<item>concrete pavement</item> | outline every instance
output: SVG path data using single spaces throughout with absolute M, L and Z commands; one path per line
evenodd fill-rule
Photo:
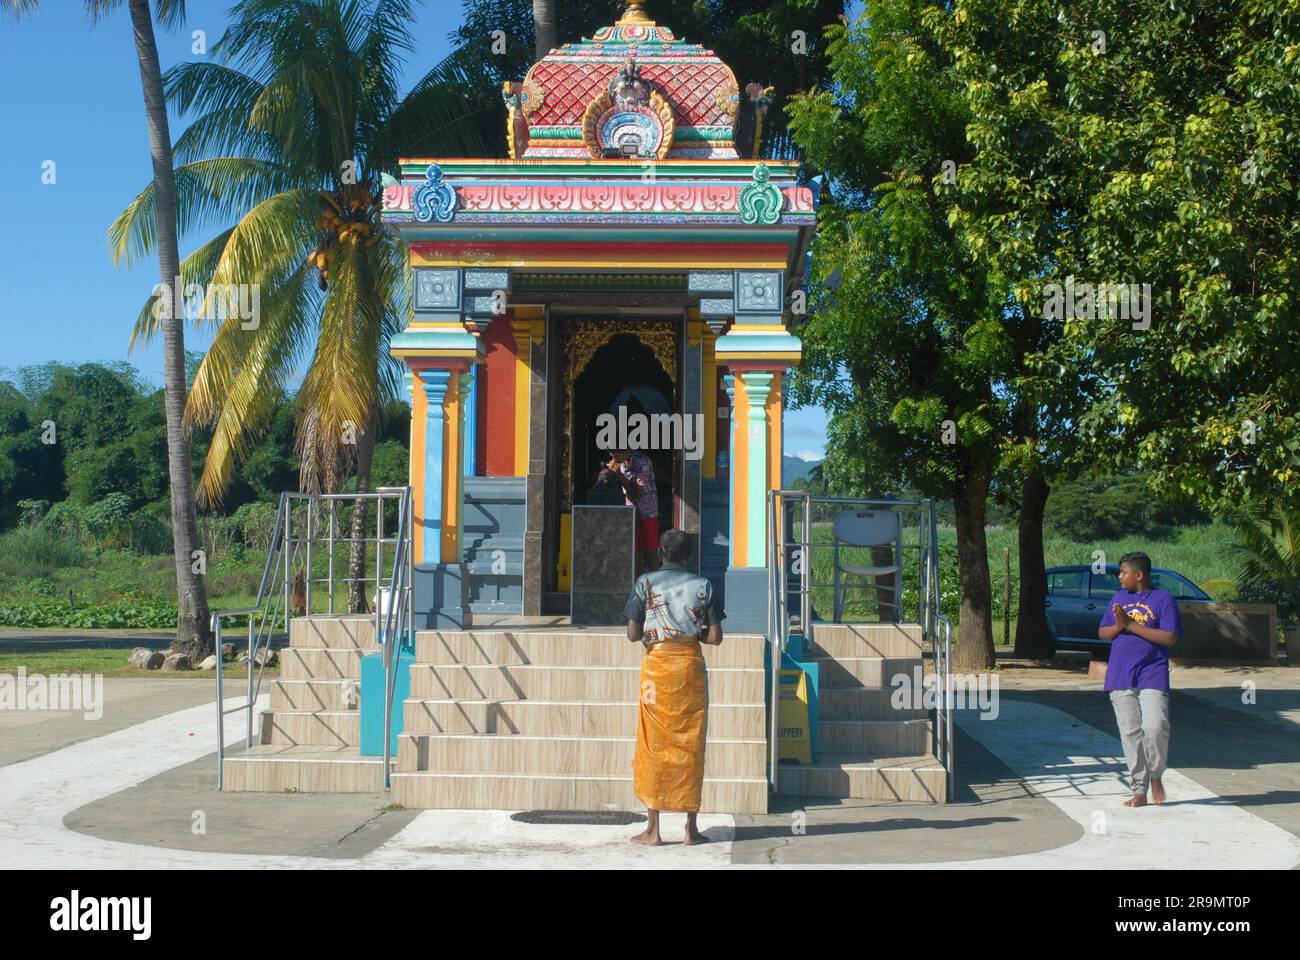
M 1292 868 L 1300 864 L 1300 738 L 1294 710 L 1300 706 L 1300 673 L 1272 680 L 1277 689 L 1256 686 L 1253 704 L 1240 704 L 1240 677 L 1224 671 L 1174 695 L 1168 805 L 1127 811 L 1112 713 L 1096 682 L 1027 680 L 1004 683 L 998 720 L 957 713 L 958 794 L 953 805 L 792 802 L 764 817 L 702 817 L 702 827 L 715 842 L 701 847 L 635 848 L 625 840 L 637 827 L 531 825 L 492 811 L 383 811 L 383 796 L 220 794 L 215 792 L 215 709 L 209 684 L 158 678 L 106 681 L 106 716 L 92 723 L 75 716 L 0 714 L 0 857 L 14 865 L 34 867 L 623 867 L 903 867 L 1194 868 L 1199 867 Z M 228 720 L 227 741 L 234 749 L 244 729 L 238 717 Z M 684 817 L 665 816 L 665 836 L 678 837 Z

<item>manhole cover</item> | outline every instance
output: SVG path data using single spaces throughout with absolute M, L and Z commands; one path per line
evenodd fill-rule
M 628 825 L 647 821 L 645 815 L 620 811 L 564 811 L 543 810 L 539 811 L 529 811 L 512 814 L 511 819 L 520 822 L 532 824 L 565 825 Z

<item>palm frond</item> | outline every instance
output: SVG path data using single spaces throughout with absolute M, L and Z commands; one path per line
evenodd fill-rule
M 302 186 L 301 178 L 284 165 L 243 157 L 219 157 L 186 164 L 175 169 L 177 228 L 182 235 L 206 223 L 229 221 L 243 216 L 265 196 Z M 155 186 L 151 181 L 109 227 L 106 235 L 114 265 L 133 266 L 153 253 L 156 244 L 155 223 Z
M 233 475 L 236 460 L 247 456 L 254 442 L 263 435 L 270 420 L 269 414 L 308 344 L 313 327 L 314 272 L 303 263 L 266 294 L 256 330 L 245 330 L 237 317 L 226 321 L 202 362 L 187 404 L 186 423 L 207 423 L 215 426 L 198 489 L 199 500 L 208 506 L 220 503 Z
M 208 284 L 222 251 L 232 232 L 233 227 L 204 243 L 181 263 L 182 287 L 188 287 L 192 284 Z M 128 351 L 133 351 L 138 340 L 141 344 L 149 343 L 161 330 L 162 309 L 155 310 L 159 293 L 155 292 L 150 295 L 137 318 L 128 346 Z M 201 323 L 201 319 L 196 321 L 196 327 Z M 175 311 L 174 303 L 170 308 Z
M 316 350 L 297 397 L 301 412 L 301 425 L 296 447 L 300 460 L 301 484 L 305 490 L 334 490 L 342 467 L 356 451 L 346 440 L 358 437 L 368 426 L 377 403 L 378 372 L 384 307 L 377 297 L 367 249 L 351 243 L 337 253 L 322 316 Z

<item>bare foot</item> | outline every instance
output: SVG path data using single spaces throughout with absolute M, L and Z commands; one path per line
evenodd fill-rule
M 1167 798 L 1160 779 L 1153 778 L 1151 782 L 1151 788 L 1152 802 L 1155 804 L 1163 804 Z
M 644 845 L 661 845 L 662 841 L 657 831 L 652 832 L 648 829 L 630 838 L 632 843 Z
M 1145 794 L 1135 794 L 1124 802 L 1123 806 L 1131 808 L 1134 808 L 1147 805 L 1147 800 Z
M 695 845 L 709 842 L 709 838 L 697 830 L 690 830 L 685 835 L 683 841 L 683 845 Z

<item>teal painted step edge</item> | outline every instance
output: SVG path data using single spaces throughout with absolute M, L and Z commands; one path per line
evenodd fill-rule
M 787 643 L 787 649 L 782 658 L 782 669 L 797 669 L 802 671 L 808 676 L 810 750 L 813 763 L 817 762 L 819 747 L 818 710 L 820 665 L 816 662 L 805 662 L 798 658 L 804 657 L 804 638 L 797 634 L 791 634 Z M 765 704 L 770 715 L 771 708 L 771 645 L 765 645 Z M 766 728 L 770 737 L 771 719 L 769 714 Z M 797 761 L 783 761 L 789 763 Z
M 385 687 L 383 651 L 366 654 L 361 661 L 360 713 L 360 753 L 364 756 L 382 756 L 384 752 L 383 742 Z M 414 637 L 408 635 L 398 647 L 392 713 L 390 752 L 394 758 L 397 753 L 399 736 L 403 727 L 403 704 L 410 694 L 410 668 L 414 661 Z

